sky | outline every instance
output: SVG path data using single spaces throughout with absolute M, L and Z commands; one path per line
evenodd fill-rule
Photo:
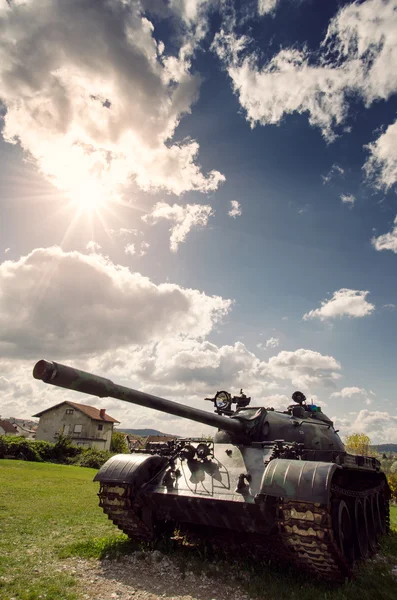
M 374 443 L 397 442 L 396 370 L 397 334 L 397 0 L 243 0 L 0 0 L 0 416 L 26 418 L 67 399 L 104 408 L 126 428 L 154 428 L 179 435 L 198 435 L 212 431 L 203 425 L 110 399 L 91 398 L 34 381 L 31 368 L 41 358 L 61 362 L 162 397 L 209 410 L 203 399 L 225 389 L 236 395 L 242 387 L 254 404 L 284 409 L 297 388 L 320 405 L 343 435 L 364 431 Z

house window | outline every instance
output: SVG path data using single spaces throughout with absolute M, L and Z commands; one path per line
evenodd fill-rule
M 69 434 L 70 432 L 70 425 L 64 425 L 63 429 L 63 433 L 65 436 Z
M 82 425 L 78 424 L 77 423 L 74 427 L 74 433 L 81 433 L 82 431 Z
M 99 424 L 98 426 L 98 430 L 101 431 L 103 430 L 103 424 Z
M 74 413 L 74 409 L 66 409 L 66 414 L 72 414 Z

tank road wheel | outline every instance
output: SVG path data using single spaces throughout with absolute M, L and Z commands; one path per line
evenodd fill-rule
M 375 527 L 378 538 L 382 536 L 385 532 L 385 524 L 382 520 L 380 509 L 380 503 L 382 502 L 382 498 L 380 494 L 376 493 L 373 497 L 373 505 L 374 517 Z
M 374 505 L 374 495 L 370 495 L 372 496 L 367 496 L 364 500 L 364 509 L 366 517 L 367 523 L 368 540 L 369 548 L 371 554 L 375 553 L 377 548 L 377 536 L 375 520 Z
M 366 559 L 369 555 L 368 532 L 368 527 L 364 503 L 357 497 L 354 504 L 355 537 L 356 547 L 357 553 L 359 558 Z
M 354 547 L 354 528 L 350 512 L 348 506 L 345 501 L 341 500 L 335 505 L 334 514 L 334 530 L 336 535 L 338 546 L 344 559 L 345 559 L 349 567 L 353 565 L 355 556 Z

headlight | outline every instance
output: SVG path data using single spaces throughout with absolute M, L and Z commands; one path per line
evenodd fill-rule
M 221 391 L 216 393 L 215 400 L 215 405 L 217 409 L 222 410 L 226 410 L 230 408 L 231 406 L 232 400 L 231 396 L 228 392 L 224 391 Z

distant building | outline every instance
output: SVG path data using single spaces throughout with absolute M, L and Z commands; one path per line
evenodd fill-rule
M 0 420 L 0 435 L 10 436 L 14 436 L 18 435 L 18 432 L 16 428 L 9 422 L 5 420 Z
M 36 434 L 36 439 L 52 442 L 56 442 L 60 434 L 72 438 L 73 443 L 79 446 L 83 446 L 95 448 L 101 450 L 109 450 L 110 446 L 114 423 L 120 423 L 115 419 L 106 413 L 106 409 L 98 409 L 94 407 L 75 403 L 68 401 L 64 402 L 42 411 L 32 416 L 41 418 L 39 424 Z
M 37 427 L 34 429 L 29 429 L 31 428 L 25 426 L 18 423 L 14 423 L 13 425 L 16 429 L 18 435 L 23 437 L 27 439 L 35 439 L 36 437 L 36 431 Z

